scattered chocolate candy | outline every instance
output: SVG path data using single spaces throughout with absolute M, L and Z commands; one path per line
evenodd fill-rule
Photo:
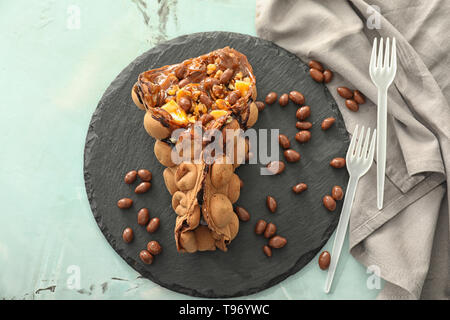
M 199 119 L 199 120 L 202 124 L 204 126 L 212 120 L 214 120 L 214 117 L 210 114 L 203 114 Z
M 311 113 L 310 108 L 309 106 L 303 106 L 298 109 L 296 113 L 296 116 L 298 120 L 302 121 L 309 117 Z
M 149 182 L 141 182 L 135 189 L 135 193 L 137 194 L 141 194 L 145 193 L 150 189 L 151 185 L 151 183 Z
M 234 70 L 229 68 L 225 70 L 220 77 L 221 78 L 219 80 L 221 84 L 227 84 L 231 79 L 234 73 Z
M 284 151 L 284 156 L 287 162 L 294 163 L 299 161 L 301 157 L 299 153 L 296 151 L 292 149 L 288 149 Z
M 308 130 L 312 128 L 312 124 L 311 122 L 303 121 L 297 121 L 296 124 L 296 128 L 300 130 Z
M 123 240 L 125 243 L 129 243 L 133 240 L 134 236 L 133 230 L 130 228 L 128 227 L 124 229 L 122 236 Z
M 324 78 L 324 82 L 327 83 L 331 82 L 331 81 L 333 77 L 333 72 L 331 70 L 327 69 L 323 72 Z
M 181 64 L 180 67 L 175 70 L 175 74 L 178 79 L 180 80 L 184 78 L 186 73 L 187 69 L 186 65 Z
M 309 141 L 311 138 L 311 132 L 306 130 L 301 130 L 303 131 L 299 131 L 295 136 L 295 138 L 298 142 L 302 143 L 305 143 Z
M 147 208 L 143 208 L 139 210 L 137 216 L 137 220 L 139 225 L 147 225 L 148 222 L 150 218 L 149 211 Z
M 353 93 L 353 97 L 356 103 L 360 104 L 364 104 L 366 100 L 365 99 L 364 95 L 358 90 L 355 90 Z
M 189 112 L 192 106 L 192 102 L 191 99 L 186 96 L 184 96 L 180 98 L 179 97 L 178 104 L 185 112 Z
M 280 134 L 279 137 L 279 142 L 280 146 L 284 149 L 286 149 L 290 148 L 290 142 L 287 136 L 283 134 Z
M 265 103 L 270 105 L 274 103 L 277 99 L 277 93 L 273 92 L 269 92 L 271 93 L 268 93 L 265 99 Z
M 185 78 L 181 80 L 178 84 L 179 88 L 182 88 L 189 83 L 189 79 Z
M 334 211 L 336 208 L 336 203 L 334 199 L 331 196 L 327 195 L 323 197 L 323 203 L 327 210 L 328 209 L 330 211 Z
M 322 122 L 321 126 L 322 130 L 327 130 L 335 123 L 336 119 L 334 117 L 331 117 L 324 119 Z
M 133 200 L 129 198 L 122 198 L 117 202 L 117 206 L 121 209 L 127 209 L 131 207 L 133 203 Z
M 277 208 L 277 203 L 275 199 L 271 196 L 267 196 L 266 199 L 266 204 L 269 210 L 274 214 Z
M 136 170 L 132 170 L 127 173 L 124 178 L 124 182 L 127 184 L 131 184 L 136 180 L 137 176 L 137 172 Z
M 324 76 L 322 72 L 314 68 L 311 68 L 310 71 L 310 75 L 314 81 L 321 83 L 324 81 Z
M 307 184 L 303 183 L 298 183 L 300 184 L 295 185 L 292 189 L 294 193 L 298 194 L 306 190 L 307 190 Z
M 264 110 L 265 106 L 264 102 L 260 101 L 256 101 L 255 103 L 259 112 L 262 112 Z
M 265 229 L 264 233 L 264 237 L 268 239 L 275 235 L 277 230 L 276 225 L 272 223 L 268 223 Z
M 331 257 L 330 253 L 327 251 L 323 251 L 320 255 L 318 261 L 318 262 L 320 269 L 324 270 L 328 269 L 329 265 L 330 265 Z
M 309 60 L 308 66 L 311 68 L 317 69 L 318 71 L 323 72 L 324 70 L 323 65 L 319 62 L 315 60 L 311 60 L 310 62 Z
M 241 97 L 240 92 L 239 90 L 234 90 L 226 97 L 226 101 L 227 101 L 231 104 L 229 105 L 234 105 L 239 99 Z
M 160 219 L 156 217 L 154 218 L 152 218 L 146 228 L 147 232 L 152 233 L 156 232 L 158 229 L 160 225 Z
M 338 201 L 343 199 L 344 193 L 343 194 L 343 189 L 339 186 L 334 186 L 332 189 L 331 195 L 333 199 Z
M 287 243 L 287 239 L 281 236 L 277 235 L 273 237 L 269 240 L 269 246 L 272 248 L 276 248 L 276 249 L 284 247 Z
M 153 262 L 153 257 L 151 253 L 147 250 L 142 250 L 139 255 L 140 258 L 143 263 L 148 264 L 152 264 Z
M 289 97 L 288 94 L 285 93 L 280 96 L 279 101 L 280 106 L 285 106 L 287 105 L 289 101 Z
M 236 206 L 235 211 L 238 217 L 241 221 L 246 222 L 250 220 L 250 216 L 249 212 L 245 209 L 239 206 Z
M 204 86 L 206 90 L 210 90 L 214 85 L 216 85 L 220 84 L 220 81 L 218 79 L 210 77 L 209 77 L 202 81 L 204 81 Z M 206 96 L 206 93 L 205 94 Z
M 211 98 L 205 93 L 201 93 L 199 97 L 200 102 L 204 104 L 207 108 L 210 108 L 212 106 L 213 102 Z
M 359 110 L 359 106 L 356 102 L 355 100 L 351 99 L 347 99 L 345 102 L 346 107 L 350 110 L 354 112 L 357 112 Z
M 264 254 L 268 257 L 271 257 L 272 256 L 272 252 L 271 248 L 267 245 L 265 245 L 263 246 L 263 250 Z
M 303 105 L 305 102 L 305 98 L 303 94 L 297 91 L 291 91 L 289 94 L 289 99 L 293 102 L 298 105 Z
M 152 177 L 152 173 L 149 170 L 145 169 L 141 169 L 138 171 L 138 175 L 141 180 L 147 182 L 151 181 Z
M 351 99 L 353 97 L 353 93 L 349 88 L 345 87 L 338 87 L 337 90 L 337 92 L 342 98 L 347 99 Z
M 153 256 L 156 255 L 160 254 L 162 250 L 162 248 L 158 241 L 149 241 L 147 245 L 147 251 L 149 251 Z
M 279 174 L 283 172 L 285 168 L 285 165 L 283 161 L 272 161 L 267 165 L 267 169 L 273 174 Z
M 267 222 L 261 219 L 259 220 L 258 220 L 255 226 L 255 233 L 258 235 L 260 235 L 264 233 L 267 223 Z
M 333 158 L 330 162 L 330 166 L 332 166 L 334 168 L 342 168 L 344 167 L 346 163 L 345 158 L 337 157 L 338 158 Z

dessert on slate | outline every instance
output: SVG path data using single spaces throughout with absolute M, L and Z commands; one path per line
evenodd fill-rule
M 166 66 L 139 74 L 137 83 L 132 88 L 132 99 L 139 108 L 146 111 L 144 118 L 144 126 L 149 135 L 157 139 L 154 148 L 155 155 L 162 165 L 167 167 L 163 173 L 166 186 L 172 197 L 172 206 L 177 215 L 174 233 L 178 251 L 191 252 L 220 249 L 227 252 L 227 246 L 237 235 L 239 228 L 239 220 L 233 209 L 233 205 L 239 198 L 241 180 L 234 171 L 248 154 L 248 142 L 242 137 L 224 135 L 223 142 L 224 146 L 234 144 L 234 159 L 228 159 L 225 155 L 217 159 L 212 163 L 206 162 L 202 156 L 206 147 L 212 140 L 203 138 L 199 161 L 185 161 L 177 165 L 172 161 L 171 154 L 174 147 L 178 153 L 183 143 L 183 139 L 194 135 L 194 125 L 196 121 L 200 122 L 203 130 L 244 130 L 254 125 L 258 118 L 258 109 L 255 103 L 257 92 L 252 68 L 245 55 L 229 47 L 225 47 L 195 58 L 189 59 L 177 64 Z M 183 133 L 175 140 L 171 135 L 175 129 L 184 129 Z M 242 155 L 235 151 L 242 146 L 246 153 Z M 194 150 L 191 155 L 191 159 L 196 155 Z

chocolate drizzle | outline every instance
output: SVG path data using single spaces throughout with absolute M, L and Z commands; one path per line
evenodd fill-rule
M 151 112 L 154 119 L 159 121 L 163 126 L 174 130 L 178 128 L 188 127 L 192 126 L 191 121 L 185 124 L 181 124 L 173 120 L 171 115 L 162 113 L 161 107 L 171 99 L 178 99 L 178 90 L 185 90 L 189 91 L 191 96 L 199 97 L 197 92 L 211 99 L 211 105 L 207 105 L 207 113 L 216 109 L 224 109 L 219 103 L 218 98 L 223 98 L 222 104 L 226 102 L 230 111 L 237 115 L 248 113 L 246 117 L 248 119 L 249 109 L 249 101 L 253 101 L 256 96 L 256 82 L 252 68 L 245 56 L 237 51 L 228 47 L 225 47 L 196 58 L 189 59 L 177 64 L 165 66 L 139 74 L 137 85 L 137 94 L 139 101 L 143 103 L 147 111 Z M 249 87 L 246 94 L 238 99 L 228 99 L 231 94 L 236 92 L 240 94 L 238 90 L 234 89 L 231 85 L 235 80 L 238 73 L 240 73 L 240 78 L 248 79 L 249 83 Z M 222 80 L 208 73 L 207 66 L 212 65 L 216 66 L 216 72 L 223 72 L 232 70 L 232 76 L 227 83 L 220 84 Z M 247 120 L 239 122 L 245 127 Z M 222 93 L 214 91 L 219 89 L 222 90 Z M 177 92 L 174 97 L 173 90 Z M 196 116 L 198 120 L 201 114 Z M 229 101 L 235 104 L 230 105 Z

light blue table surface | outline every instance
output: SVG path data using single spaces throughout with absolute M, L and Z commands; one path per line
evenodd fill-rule
M 139 55 L 161 41 L 187 33 L 222 30 L 254 35 L 255 2 L 238 0 L 177 0 L 166 1 L 122 0 L 118 1 L 96 0 L 43 0 L 39 1 L 22 0 L 18 1 L 0 1 L 0 37 L 2 45 L 0 52 L 0 145 L 0 194 L 2 206 L 0 216 L 0 299 L 182 299 L 190 297 L 167 290 L 142 277 L 122 260 L 109 245 L 100 231 L 92 215 L 86 195 L 83 176 L 83 150 L 89 121 L 103 92 L 120 71 Z M 340 261 L 335 291 L 329 295 L 322 293 L 326 274 L 318 268 L 317 257 L 302 270 L 274 287 L 246 298 L 287 299 L 374 299 L 379 291 L 369 289 L 366 284 L 370 274 L 348 254 L 348 241 Z M 330 251 L 333 237 L 325 248 Z

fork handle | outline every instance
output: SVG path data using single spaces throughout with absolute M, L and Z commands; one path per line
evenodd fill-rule
M 324 291 L 327 293 L 330 291 L 335 272 L 345 238 L 351 210 L 355 195 L 359 177 L 350 176 L 349 182 L 347 188 L 343 205 L 334 241 L 331 256 L 331 260 L 328 272 Z
M 384 188 L 385 180 L 386 156 L 387 123 L 387 88 L 380 88 L 378 91 L 378 97 L 377 120 L 377 206 L 380 211 L 383 207 Z

